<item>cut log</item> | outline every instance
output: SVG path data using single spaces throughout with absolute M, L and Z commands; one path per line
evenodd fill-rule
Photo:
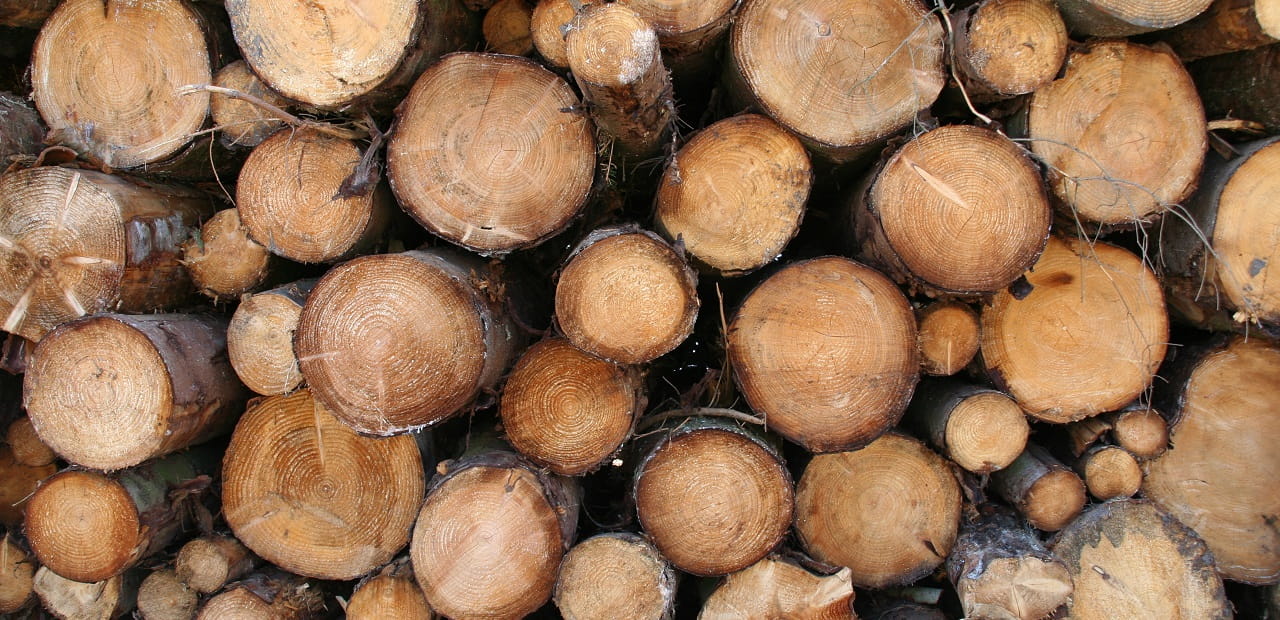
M 1104 501 L 1116 498 L 1130 497 L 1137 493 L 1143 481 L 1143 472 L 1135 457 L 1123 448 L 1118 446 L 1096 444 L 1080 456 L 1076 464 L 1076 470 L 1082 478 L 1090 494 L 1099 500 Z
M 277 131 L 284 124 L 280 119 L 254 104 L 220 94 L 213 94 L 210 103 L 210 112 L 214 125 L 219 131 L 220 144 L 228 148 L 253 148 Z M 230 89 L 256 98 L 281 109 L 288 105 L 288 101 L 265 85 L 251 70 L 245 60 L 236 60 L 223 67 L 213 77 L 213 86 Z
M 26 99 L 14 94 L 0 91 L 0 170 L 8 167 L 12 155 L 37 155 L 42 148 L 45 132 L 38 113 Z M 0 20 L 3 19 L 4 8 L 0 5 Z
M 768 557 L 741 571 L 730 575 L 709 595 L 698 616 L 698 620 L 735 620 L 739 619 L 792 618 L 799 620 L 856 620 L 853 608 L 854 592 L 850 569 L 844 568 L 834 575 L 818 576 L 786 560 Z
M 966 514 L 955 546 L 946 562 L 948 576 L 955 587 L 966 617 L 996 620 L 1040 620 L 1049 616 L 1068 601 L 1073 591 L 1073 582 L 1065 564 L 1047 551 L 1035 533 L 1024 525 L 1012 511 L 991 505 L 972 508 Z
M 102 313 L 65 324 L 49 334 L 37 346 L 32 365 L 25 376 L 23 402 L 41 439 L 68 461 L 91 468 L 107 470 L 123 469 L 229 432 L 241 411 L 247 394 L 226 358 L 226 321 L 215 316 L 165 314 L 134 316 Z
M 1047 532 L 1058 531 L 1077 517 L 1086 503 L 1086 488 L 1080 477 L 1038 445 L 1029 442 L 1026 449 L 1010 466 L 991 475 L 990 482 L 992 490 L 1020 511 L 1034 527 Z
M 917 311 L 918 329 L 918 345 L 920 350 L 922 373 L 935 376 L 950 376 L 958 372 L 971 362 L 979 350 L 979 326 L 978 315 L 969 305 L 954 301 L 936 301 Z
M 558 566 L 576 534 L 579 496 L 577 488 L 569 479 L 549 475 L 511 452 L 490 451 L 453 461 L 433 481 L 414 528 L 410 552 L 417 579 L 432 609 L 447 617 L 524 617 L 550 600 Z
M 877 0 L 866 2 L 815 0 L 746 0 L 732 28 L 726 69 L 735 98 L 768 114 L 819 153 L 836 161 L 847 161 L 870 150 L 873 145 L 904 128 L 935 101 L 944 84 L 943 31 L 939 19 L 916 0 Z
M 26 28 L 39 28 L 56 7 L 60 0 L 0 0 L 0 25 L 9 27 Z
M 1049 169 L 1048 183 L 1060 202 L 1057 206 L 1070 220 L 1116 226 L 1132 226 L 1149 222 L 1170 206 L 1188 197 L 1195 187 L 1207 147 L 1204 111 L 1194 85 L 1178 58 L 1166 48 L 1149 48 L 1119 40 L 1093 41 L 1069 56 L 1064 76 L 1032 94 L 1026 124 L 1032 150 Z
M 1058 4 L 1064 20 L 1072 33 L 1081 37 L 1122 37 L 1174 27 L 1190 20 L 1206 10 L 1213 0 L 1185 0 L 1174 2 L 1159 0 L 1128 1 L 1124 0 L 1059 0 Z
M 625 364 L 646 363 L 673 350 L 692 333 L 699 308 L 696 275 L 679 252 L 653 233 L 629 226 L 620 226 L 594 230 L 573 250 L 558 279 L 555 295 L 555 312 L 558 326 L 572 344 L 583 351 L 607 360 Z
M 905 423 L 943 454 L 968 471 L 978 474 L 986 474 L 1006 467 L 1023 452 L 1030 432 L 1024 411 L 1009 396 L 996 390 L 951 380 L 927 380 L 920 384 L 904 418 Z
M 1273 415 L 1280 403 L 1280 349 L 1255 337 L 1246 341 L 1238 338 L 1224 345 L 1182 351 L 1178 362 L 1162 373 L 1169 381 L 1167 385 L 1157 385 L 1157 406 L 1172 415 L 1170 449 L 1147 465 L 1143 493 L 1192 529 L 1210 546 L 1218 571 L 1227 579 L 1257 584 L 1280 582 L 1280 531 L 1275 527 L 1276 515 L 1280 515 L 1280 495 L 1274 485 L 1255 482 L 1274 479 L 1280 471 L 1280 453 L 1273 448 L 1280 439 L 1280 419 Z
M 192 293 L 189 276 L 180 263 L 180 246 L 213 210 L 209 197 L 181 187 L 149 184 L 85 170 L 41 166 L 0 176 L 0 249 L 5 257 L 5 268 L 0 271 L 0 311 L 5 317 L 2 328 L 36 342 L 59 324 L 86 314 L 105 311 L 138 312 L 151 311 L 183 303 Z
M 112 3 L 104 8 L 102 0 L 64 0 L 44 24 L 32 53 L 31 79 L 35 104 L 53 133 L 54 140 L 115 169 L 139 168 L 162 162 L 179 154 L 208 121 L 210 100 L 207 92 L 182 92 L 184 86 L 211 83 L 212 61 L 206 23 L 196 10 L 182 0 Z
M 1056 78 L 1065 59 L 1069 41 L 1064 23 L 1055 2 L 1048 0 L 985 0 L 960 11 L 953 19 L 955 68 L 970 101 L 985 102 L 1030 93 Z
M 74 581 L 63 577 L 46 567 L 41 567 L 35 574 L 34 588 L 45 610 L 54 617 L 65 620 L 108 620 L 125 616 L 135 609 L 139 582 L 135 573 L 120 575 L 99 582 L 87 583 Z
M 243 620 L 258 619 L 285 620 L 307 620 L 324 617 L 325 605 L 323 593 L 316 583 L 299 576 L 272 569 L 254 574 L 234 584 L 208 600 L 197 616 L 198 620 Z
M 45 444 L 36 433 L 29 417 L 24 417 L 19 418 L 9 425 L 6 435 L 6 442 L 11 449 L 14 461 L 20 464 L 33 467 L 45 466 L 54 462 L 57 457 L 56 453 Z
M 248 573 L 260 561 L 246 547 L 235 538 L 227 536 L 204 536 L 190 541 L 182 546 L 177 555 L 174 564 L 174 569 L 178 576 L 195 591 L 202 594 L 209 594 L 221 590 L 224 585 Z
M 0 614 L 12 614 L 29 606 L 34 594 L 34 577 L 37 567 L 34 559 L 16 542 L 11 534 L 6 533 L 0 544 Z
M 0 524 L 17 527 L 23 520 L 23 513 L 26 502 L 42 481 L 57 472 L 57 466 L 51 462 L 38 466 L 29 466 L 16 460 L 14 452 L 8 446 L 0 446 Z
M 1167 422 L 1160 412 L 1148 406 L 1139 404 L 1109 415 L 1112 426 L 1111 431 L 1116 443 L 1140 460 L 1147 460 L 1160 455 L 1167 449 L 1169 436 Z
M 269 396 L 290 393 L 301 384 L 302 377 L 294 350 L 294 337 L 303 306 L 317 280 L 307 279 L 249 296 L 241 300 L 229 324 L 227 332 L 227 347 L 229 360 L 241 381 L 256 393 Z
M 426 490 L 423 460 L 414 437 L 371 438 L 358 435 L 332 415 L 306 389 L 292 395 L 268 397 L 255 401 L 237 426 L 223 460 L 222 496 L 224 517 L 238 539 L 264 559 L 292 573 L 322 579 L 345 580 L 357 578 L 390 561 L 408 541 L 415 514 Z
M 557 70 L 564 71 L 570 68 L 565 37 L 577 13 L 571 0 L 539 0 L 531 18 L 531 34 L 535 48 L 546 64 Z M 580 0 L 579 4 L 585 7 L 592 4 L 592 0 Z
M 634 484 L 636 512 L 641 525 L 660 551 L 674 566 L 688 573 L 705 576 L 722 575 L 738 571 L 762 559 L 782 541 L 790 526 L 795 506 L 792 480 L 779 449 L 758 435 L 721 418 L 693 417 L 641 444 Z
M 252 239 L 240 219 L 238 209 L 232 208 L 217 212 L 201 226 L 200 231 L 182 245 L 182 265 L 186 267 L 197 290 L 216 301 L 238 297 L 259 287 L 267 279 L 270 254 L 266 248 Z
M 427 65 L 441 55 L 471 46 L 478 35 L 476 15 L 466 10 L 458 0 L 423 2 L 416 0 L 394 0 L 366 5 L 327 0 L 303 3 L 274 0 L 228 0 L 226 6 L 233 34 L 247 63 L 272 89 L 286 97 L 323 109 L 341 109 L 359 101 L 378 103 L 397 97 Z
M 198 593 L 182 580 L 173 570 L 165 568 L 152 572 L 142 581 L 137 594 L 137 611 L 144 620 L 190 620 L 195 618 L 198 605 Z
M 613 618 L 629 618 L 639 620 L 660 620 L 674 617 L 677 574 L 653 545 L 643 537 L 629 533 L 604 533 L 582 541 L 569 550 L 560 566 L 554 592 L 554 603 L 566 620 L 583 620 Z
M 801 142 L 770 119 L 761 115 L 745 114 L 721 120 L 693 136 L 669 161 L 656 197 L 655 228 L 669 240 L 682 243 L 700 267 L 725 277 L 747 274 L 775 260 L 798 231 L 813 182 L 813 169 Z
M 432 620 L 436 617 L 428 605 L 424 595 L 415 578 L 408 556 L 390 563 L 376 575 L 361 581 L 356 587 L 345 609 L 348 620 Z
M 1214 569 L 1214 557 L 1196 533 L 1150 502 L 1134 500 L 1124 500 L 1097 504 L 1059 534 L 1052 544 L 1053 554 L 1065 562 L 1074 582 L 1074 592 L 1067 609 L 1068 617 L 1086 620 L 1126 617 L 1226 619 L 1233 617 L 1231 604 L 1226 597 L 1221 579 Z
M 854 449 L 867 444 L 898 422 L 909 401 L 919 373 L 914 315 L 904 296 L 892 282 L 877 271 L 842 257 L 824 257 L 789 265 L 766 279 L 746 298 L 729 327 L 727 348 L 736 381 L 752 409 L 766 416 L 770 429 L 816 453 Z
M 237 210 L 251 237 L 273 253 L 298 262 L 309 263 L 337 261 L 369 249 L 386 229 L 393 208 L 391 196 L 382 185 L 357 190 L 348 188 L 349 179 L 361 174 L 361 150 L 355 142 L 307 129 L 284 128 L 254 148 L 240 173 L 236 194 Z
M 818 455 L 808 464 L 796 490 L 796 532 L 807 553 L 822 562 L 851 568 L 853 585 L 871 589 L 911 583 L 937 568 L 950 552 L 955 541 L 960 520 L 961 494 L 959 485 L 947 462 L 915 439 L 889 432 L 859 451 Z
M 1109 417 L 1104 415 L 1087 418 L 1068 424 L 1065 428 L 1071 447 L 1072 454 L 1077 457 L 1081 456 L 1093 445 L 1103 439 L 1112 427 Z
M 645 403 L 643 380 L 638 370 L 603 361 L 580 351 L 563 339 L 556 338 L 542 341 L 529 349 L 516 364 L 504 387 L 499 407 L 504 431 L 512 446 L 532 461 L 560 475 L 581 475 L 594 470 L 619 450 L 632 431 L 636 417 L 643 411 Z
M 738 4 L 737 0 L 621 0 L 623 4 L 633 10 L 652 25 L 657 34 L 663 54 L 663 62 L 673 73 L 675 79 L 695 79 L 708 76 L 717 60 L 716 55 L 732 22 Z
M 1028 414 L 1043 421 L 1063 423 L 1118 409 L 1133 401 L 1148 387 L 1167 349 L 1168 319 L 1159 282 L 1141 259 L 1125 249 L 1103 243 L 1053 238 L 1026 279 L 1031 290 L 1001 291 L 981 313 L 981 351 L 987 373 L 999 388 L 1013 396 Z
M 926 132 L 899 149 L 876 172 L 864 191 L 855 191 L 851 219 L 860 254 L 900 282 L 930 293 L 973 295 L 992 293 L 1007 287 L 1036 261 L 1049 235 L 1051 210 L 1037 169 L 1019 146 L 992 130 L 954 124 Z
M 533 9 L 528 0 L 499 0 L 485 12 L 482 27 L 482 31 L 488 50 L 495 53 L 522 56 L 528 56 L 535 50 L 531 32 L 531 24 Z
M 1185 62 L 1207 57 L 1252 49 L 1280 42 L 1280 3 L 1273 0 L 1216 0 L 1196 18 L 1161 34 L 1160 39 L 1171 46 Z
M 31 497 L 26 508 L 25 530 L 32 549 L 42 565 L 69 579 L 85 583 L 99 582 L 121 575 L 124 571 L 160 551 L 182 533 L 193 508 L 200 500 L 200 490 L 208 484 L 208 475 L 216 470 L 218 455 L 207 447 L 171 455 L 112 475 L 76 469 L 65 470 L 46 480 Z
M 397 111 L 396 129 L 387 147 L 388 177 L 402 207 L 428 230 L 452 242 L 481 253 L 503 253 L 537 244 L 564 229 L 585 205 L 595 174 L 596 150 L 593 125 L 581 111 L 581 102 L 566 82 L 530 59 L 462 52 L 448 56 L 425 72 Z
M 367 434 L 390 435 L 430 426 L 456 413 L 482 390 L 492 388 L 513 357 L 521 337 L 506 313 L 503 281 L 476 258 L 439 250 L 423 250 L 358 258 L 334 268 L 314 287 L 303 308 L 294 339 L 301 372 L 318 400 L 354 430 Z

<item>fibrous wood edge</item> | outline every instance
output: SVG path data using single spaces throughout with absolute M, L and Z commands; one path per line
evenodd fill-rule
M 743 570 L 727 576 L 705 601 L 698 615 L 698 620 L 714 620 L 782 618 L 793 618 L 799 620 L 853 620 L 857 617 L 853 611 L 854 591 L 850 569 L 846 567 L 831 575 L 819 576 L 789 561 L 770 556 Z
M 45 610 L 57 618 L 65 620 L 95 619 L 108 620 L 124 616 L 135 609 L 139 579 L 137 573 L 128 573 L 97 582 L 85 583 L 64 578 L 43 565 L 35 573 L 34 588 Z
M 956 544 L 946 561 L 947 575 L 955 587 L 966 617 L 996 620 L 1040 620 L 1049 616 L 1068 601 L 1073 591 L 1073 582 L 1065 564 L 1047 551 L 1037 535 L 1011 511 L 990 504 L 967 508 Z

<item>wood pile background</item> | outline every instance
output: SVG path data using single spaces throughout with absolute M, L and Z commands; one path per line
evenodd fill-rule
M 0 432 L 0 616 L 92 619 L 301 618 L 1280 618 L 1280 283 L 1268 284 L 1280 240 L 1280 0 L 965 0 L 952 4 L 881 0 L 0 0 Z

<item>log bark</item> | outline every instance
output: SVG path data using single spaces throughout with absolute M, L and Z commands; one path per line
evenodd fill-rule
M 85 583 L 100 582 L 120 575 L 143 560 L 157 553 L 180 535 L 189 526 L 189 516 L 201 500 L 202 490 L 208 486 L 208 475 L 216 471 L 218 455 L 208 448 L 199 448 L 151 461 L 141 466 L 110 475 L 78 469 L 65 470 L 46 480 L 35 492 L 27 505 L 25 531 L 33 551 L 43 566 L 66 578 Z
M 1038 258 L 1049 236 L 1051 210 L 1037 169 L 1019 146 L 992 130 L 954 124 L 926 132 L 896 151 L 855 194 L 850 207 L 853 232 L 862 257 L 908 287 L 932 294 L 979 295 L 999 292 L 1023 274 Z
M 125 616 L 135 609 L 139 582 L 136 572 L 112 577 L 103 581 L 90 583 L 78 582 L 62 577 L 45 566 L 36 571 L 34 588 L 45 610 L 54 617 L 65 620 L 108 620 Z
M 986 371 L 997 387 L 1013 396 L 1028 414 L 1042 421 L 1064 423 L 1115 410 L 1133 401 L 1147 388 L 1165 354 L 1168 340 L 1168 319 L 1158 280 L 1142 260 L 1127 250 L 1108 244 L 1053 238 L 1026 279 L 1031 290 L 1001 291 L 981 315 L 981 352 Z
M 51 462 L 38 466 L 32 466 L 19 462 L 11 448 L 0 445 L 0 524 L 15 527 L 23 522 L 23 512 L 27 501 L 42 481 L 57 472 L 57 466 Z
M 250 572 L 258 564 L 259 559 L 235 538 L 228 536 L 204 536 L 191 540 L 182 546 L 174 560 L 174 569 L 178 576 L 195 591 L 201 594 L 210 594 L 221 590 L 224 585 Z
M 656 548 L 646 538 L 628 532 L 600 534 L 578 543 L 566 554 L 558 572 L 553 599 L 562 616 L 568 620 L 586 620 L 594 618 L 631 618 L 639 620 L 664 620 L 674 617 L 676 588 L 678 575 Z
M 581 352 L 563 339 L 556 338 L 540 341 L 522 355 L 505 383 L 499 406 L 503 429 L 512 446 L 532 461 L 560 475 L 581 475 L 593 471 L 618 451 L 632 432 L 636 418 L 643 412 L 646 402 L 643 380 L 638 369 L 617 365 Z
M 872 146 L 907 126 L 936 99 L 944 84 L 943 31 L 938 19 L 915 0 L 878 0 L 871 2 L 812 0 L 749 0 L 741 7 L 731 32 L 725 72 L 736 101 L 761 110 L 800 137 L 808 147 L 836 162 L 848 161 L 870 150 Z M 875 37 L 866 38 L 868 24 L 874 24 Z M 787 18 L 791 15 L 805 15 L 805 19 Z
M 1076 464 L 1076 470 L 1083 480 L 1090 494 L 1100 501 L 1132 496 L 1138 492 L 1143 480 L 1143 472 L 1136 458 L 1122 447 L 1100 444 L 1096 444 L 1079 457 Z
M 1163 47 L 1151 48 L 1116 40 L 1093 41 L 1069 56 L 1063 77 L 1036 91 L 1031 97 L 1026 129 L 1033 152 L 1049 169 L 1049 185 L 1058 200 L 1057 208 L 1071 221 L 1112 226 L 1144 225 L 1193 192 L 1207 148 L 1204 108 L 1188 73 L 1171 51 Z
M 1188 0 L 1177 2 L 1123 2 L 1115 0 L 1062 0 L 1058 2 L 1065 21 L 1072 33 L 1081 37 L 1124 37 L 1174 27 L 1197 16 L 1209 7 L 1211 0 Z
M 374 438 L 358 435 L 330 413 L 307 389 L 288 396 L 277 396 L 255 401 L 236 428 L 223 460 L 223 512 L 237 539 L 267 561 L 295 574 L 322 579 L 345 580 L 357 578 L 390 561 L 408 541 L 414 517 L 425 491 L 425 475 L 422 455 L 413 437 Z
M 14 461 L 20 464 L 32 467 L 44 466 L 53 463 L 57 457 L 56 453 L 41 440 L 29 418 L 24 416 L 16 420 L 9 425 L 6 435 L 6 442 L 11 449 Z
M 42 166 L 0 176 L 0 248 L 7 257 L 7 268 L 0 272 L 0 313 L 4 314 L 3 329 L 35 341 L 60 324 L 83 315 L 106 311 L 143 312 L 174 306 L 187 300 L 192 292 L 189 276 L 180 263 L 180 247 L 203 218 L 214 213 L 209 197 L 182 187 L 151 184 L 91 171 Z
M 1081 512 L 1086 502 L 1086 488 L 1080 477 L 1038 445 L 1029 442 L 1026 449 L 1010 466 L 993 474 L 990 479 L 990 484 L 995 493 L 1017 508 L 1035 528 L 1048 532 L 1058 531 L 1073 521 Z
M 1226 578 L 1247 583 L 1268 584 L 1280 582 L 1280 532 L 1276 529 L 1274 515 L 1280 515 L 1280 495 L 1273 485 L 1258 485 L 1253 481 L 1274 477 L 1280 470 L 1280 455 L 1272 448 L 1280 435 L 1280 421 L 1272 414 L 1280 401 L 1280 348 L 1256 338 L 1234 340 L 1184 351 L 1163 373 L 1169 384 L 1157 386 L 1156 406 L 1171 414 L 1170 449 L 1147 464 L 1142 493 L 1198 533 L 1212 551 L 1218 571 Z
M 181 246 L 183 266 L 188 270 L 195 288 L 215 301 L 236 298 L 257 288 L 266 280 L 268 274 L 270 254 L 266 248 L 251 238 L 242 223 L 237 208 L 232 208 L 217 212 L 201 226 L 199 231 Z
M 265 140 L 283 125 L 283 121 L 256 105 L 221 94 L 214 93 L 210 101 L 210 112 L 214 127 L 218 128 L 220 144 L 229 149 L 251 149 Z M 257 98 L 280 109 L 289 106 L 288 100 L 273 91 L 255 75 L 244 60 L 237 60 L 222 67 L 213 77 L 213 86 L 230 89 Z
M 428 605 L 424 595 L 415 578 L 409 558 L 405 556 L 384 567 L 378 574 L 362 580 L 356 587 L 345 609 L 346 617 L 351 620 L 432 620 L 436 617 Z
M 416 578 L 433 610 L 447 617 L 523 617 L 545 604 L 551 598 L 557 568 L 576 535 L 579 497 L 577 486 L 568 479 L 548 474 L 511 452 L 487 451 L 450 462 L 433 481 L 414 528 L 410 551 Z
M 953 19 L 954 37 L 953 63 L 969 99 L 975 102 L 989 102 L 1033 92 L 1056 78 L 1065 59 L 1069 41 L 1064 23 L 1055 2 L 1047 0 L 985 0 L 959 11 Z
M 27 100 L 10 92 L 0 92 L 0 169 L 8 168 L 12 156 L 35 156 L 42 150 L 45 131 L 38 113 Z M 3 19 L 4 8 L 0 6 L 0 20 Z
M 268 569 L 254 574 L 232 585 L 207 601 L 197 616 L 198 620 L 242 620 L 264 618 L 275 620 L 307 620 L 324 617 L 325 606 L 323 594 L 316 583 L 303 577 L 272 569 Z
M 985 474 L 1008 467 L 1024 450 L 1031 429 L 1022 410 L 1007 394 L 984 387 L 950 380 L 927 380 L 920 384 L 904 418 L 904 422 L 935 448 L 966 470 L 978 474 Z
M 662 51 L 664 65 L 672 71 L 674 80 L 690 80 L 712 76 L 716 57 L 731 25 L 739 4 L 738 0 L 714 0 L 707 2 L 692 0 L 621 0 L 623 4 L 633 10 L 652 25 L 657 34 Z
M 595 172 L 596 148 L 593 125 L 581 112 L 581 102 L 566 82 L 531 60 L 497 55 L 463 53 L 447 56 L 424 73 L 397 111 L 396 125 L 387 150 L 389 180 L 402 207 L 427 229 L 449 241 L 485 255 L 533 246 L 563 230 L 585 205 Z
M 1233 615 L 1220 578 L 1214 570 L 1214 557 L 1196 533 L 1150 502 L 1135 500 L 1121 500 L 1096 505 L 1059 534 L 1052 544 L 1053 554 L 1065 562 L 1074 582 L 1075 591 L 1067 608 L 1067 616 L 1084 620 L 1121 617 L 1200 618 L 1227 619 Z
M 523 339 L 506 312 L 507 301 L 502 278 L 476 258 L 441 250 L 425 250 L 358 258 L 331 269 L 313 289 L 301 312 L 294 344 L 303 376 L 320 401 L 345 423 L 361 433 L 389 435 L 431 426 L 453 415 L 483 391 L 494 387 Z
M 681 243 L 701 269 L 726 277 L 747 274 L 777 259 L 799 229 L 813 182 L 813 168 L 801 142 L 766 116 L 745 114 L 718 121 L 692 137 L 667 164 L 656 198 L 655 229 L 670 241 Z
M 918 326 L 918 345 L 920 352 L 922 373 L 934 376 L 952 376 L 967 366 L 979 350 L 979 327 L 978 314 L 968 305 L 955 301 L 936 301 L 916 311 Z
M 716 620 L 782 618 L 792 618 L 798 620 L 856 620 L 853 605 L 855 595 L 850 571 L 847 567 L 832 575 L 818 576 L 791 562 L 774 557 L 768 557 L 739 572 L 727 576 L 706 600 L 698 616 L 699 620 Z
M 38 567 L 34 559 L 23 547 L 19 545 L 11 533 L 6 533 L 0 544 L 0 614 L 13 614 L 30 606 L 34 596 L 34 575 Z
M 855 449 L 867 444 L 898 422 L 909 401 L 919 374 L 915 320 L 907 300 L 890 280 L 873 269 L 844 258 L 824 257 L 789 265 L 761 282 L 742 304 L 728 329 L 727 348 L 736 382 L 753 410 L 766 416 L 770 429 L 816 453 Z
M 1194 19 L 1161 34 L 1160 39 L 1171 46 L 1186 63 L 1201 58 L 1252 49 L 1280 42 L 1280 3 L 1273 0 L 1215 0 L 1206 10 Z
M 1065 564 L 1047 551 L 1036 534 L 1011 511 L 991 505 L 972 507 L 967 511 L 955 546 L 946 561 L 947 575 L 956 589 L 966 617 L 996 620 L 1039 620 L 1048 617 L 1069 600 L 1073 591 L 1073 582 Z
M 482 28 L 487 50 L 495 53 L 520 56 L 528 56 L 535 50 L 531 30 L 533 8 L 528 0 L 499 0 L 485 12 Z
M 52 449 L 72 463 L 103 470 L 123 469 L 229 432 L 248 394 L 226 359 L 226 321 L 214 316 L 165 314 L 134 316 L 102 313 L 60 326 L 41 341 L 25 378 L 23 400 L 37 433 Z
M 960 486 L 946 461 L 915 439 L 889 432 L 861 450 L 816 456 L 808 465 L 796 489 L 796 529 L 800 542 L 812 557 L 828 564 L 850 567 L 854 586 L 875 589 L 910 583 L 938 568 L 954 545 L 960 520 L 961 498 Z
M 230 321 L 227 332 L 227 347 L 229 360 L 239 378 L 251 391 L 268 396 L 290 393 L 301 384 L 302 378 L 294 348 L 294 337 L 305 300 L 319 280 L 309 279 L 295 282 L 270 290 L 248 296 L 242 299 Z
M 198 605 L 198 594 L 171 569 L 163 568 L 151 573 L 142 581 L 137 594 L 137 611 L 144 620 L 191 620 L 195 618 Z
M 588 234 L 570 254 L 556 284 L 555 311 L 558 327 L 575 347 L 600 358 L 622 364 L 638 364 L 648 362 L 673 350 L 691 334 L 700 307 L 696 275 L 680 252 L 653 233 L 629 225 L 596 229 Z
M 764 438 L 722 418 L 692 417 L 640 444 L 633 490 L 638 520 L 654 544 L 676 568 L 695 575 L 708 576 L 730 574 L 757 562 L 778 546 L 787 533 L 795 510 L 793 482 L 778 447 L 769 444 Z M 724 480 L 734 480 L 734 485 L 725 485 Z M 689 412 L 697 417 L 699 409 Z
M 39 28 L 56 7 L 60 0 L 1 0 L 0 5 L 0 25 L 9 27 L 24 28 Z

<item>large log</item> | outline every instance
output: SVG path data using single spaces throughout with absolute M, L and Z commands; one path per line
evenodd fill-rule
M 553 599 L 562 616 L 569 620 L 586 620 L 596 618 L 631 618 L 639 620 L 665 620 L 673 617 L 677 582 L 677 574 L 667 561 L 647 539 L 633 533 L 604 533 L 582 541 L 569 550 L 559 568 Z
M 1040 620 L 1049 616 L 1068 601 L 1073 591 L 1073 582 L 1065 564 L 1047 551 L 1036 534 L 1022 523 L 1012 511 L 991 505 L 972 507 L 966 513 L 957 542 L 946 562 L 948 576 L 955 587 L 966 617 L 999 620 Z

